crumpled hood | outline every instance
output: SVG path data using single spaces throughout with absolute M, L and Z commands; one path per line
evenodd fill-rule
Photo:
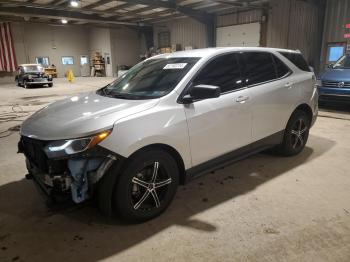
M 320 78 L 325 81 L 332 81 L 339 82 L 343 81 L 346 82 L 350 82 L 350 69 L 329 69 L 323 73 Z
M 68 98 L 51 104 L 40 110 L 24 121 L 21 127 L 21 135 L 44 140 L 55 140 L 75 138 L 87 136 L 112 127 L 115 122 L 122 118 L 151 108 L 157 104 L 160 99 L 140 100 L 130 100 L 113 98 L 101 96 L 93 92 Z

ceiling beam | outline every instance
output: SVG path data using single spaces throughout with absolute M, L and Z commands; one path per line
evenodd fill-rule
M 135 4 L 140 4 L 145 5 L 156 8 L 160 7 L 172 9 L 180 12 L 190 17 L 195 19 L 200 22 L 206 24 L 210 24 L 214 21 L 214 17 L 213 15 L 206 12 L 192 9 L 185 6 L 178 5 L 175 1 L 170 1 L 150 0 L 123 0 L 123 2 L 125 2 Z
M 262 5 L 259 5 L 254 4 L 250 3 L 255 1 L 256 0 L 237 1 L 233 2 L 226 0 L 213 0 L 213 2 L 216 2 L 227 6 L 238 7 L 258 8 L 262 8 Z
M 121 4 L 117 6 L 109 8 L 103 11 L 105 11 L 112 12 L 123 9 L 128 7 L 133 6 L 133 4 L 125 3 L 123 4 Z
M 119 18 L 117 14 L 114 12 L 102 11 L 98 10 L 94 10 L 86 8 L 79 8 L 79 9 L 67 6 L 49 6 L 38 4 L 32 3 L 32 4 L 25 2 L 26 3 L 16 2 L 10 2 L 8 1 L 4 2 L 0 2 L 0 5 L 11 7 L 27 7 L 43 9 L 50 10 L 57 10 L 71 12 L 69 11 L 78 12 L 84 11 L 101 15 L 109 15 L 113 16 L 114 19 Z
M 66 5 L 68 1 L 69 0 L 61 0 L 57 1 L 52 1 L 52 4 L 55 6 L 59 6 Z
M 67 18 L 65 19 L 72 20 L 100 23 L 118 24 L 125 25 L 129 25 L 136 26 L 138 23 L 134 23 L 122 21 L 118 21 L 117 19 L 109 18 L 102 17 L 95 14 L 87 14 L 81 13 L 77 11 L 69 11 L 49 9 L 42 8 L 26 7 L 13 7 L 3 6 L 0 1 L 0 14 L 20 16 L 43 17 L 58 19 Z
M 114 1 L 112 0 L 100 0 L 94 3 L 89 4 L 83 7 L 86 8 L 90 8 L 90 9 L 103 5 Z

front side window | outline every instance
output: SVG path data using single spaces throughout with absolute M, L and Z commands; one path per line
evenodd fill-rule
M 266 52 L 244 52 L 241 56 L 240 64 L 242 65 L 246 79 L 245 81 L 247 85 L 253 85 L 270 81 L 276 79 L 276 72 L 274 62 L 270 53 Z
M 193 83 L 194 86 L 199 84 L 208 85 L 219 86 L 221 89 L 221 93 L 228 92 L 242 87 L 242 80 L 236 54 L 229 54 L 227 55 L 223 55 L 216 58 L 208 63 L 200 72 L 194 80 Z
M 176 58 L 158 58 L 147 60 L 136 65 L 115 81 L 98 91 L 98 94 L 113 97 L 125 99 L 148 99 L 161 97 L 171 92 L 187 73 L 196 63 L 200 59 L 193 57 L 180 57 Z
M 339 59 L 335 64 L 333 68 L 346 69 L 350 69 L 350 55 L 345 55 Z

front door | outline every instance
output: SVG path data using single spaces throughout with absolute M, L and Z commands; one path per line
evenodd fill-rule
M 248 144 L 251 142 L 251 124 L 250 101 L 250 91 L 242 86 L 242 80 L 237 60 L 236 54 L 232 53 L 219 56 L 210 61 L 199 73 L 192 82 L 192 86 L 202 84 L 219 86 L 221 89 L 221 96 L 217 98 L 202 100 L 185 106 L 185 111 L 187 119 L 189 132 L 192 161 L 192 166 L 196 166 L 207 161 L 223 155 Z
M 80 66 L 81 76 L 90 76 L 90 69 L 88 56 L 84 55 L 81 55 L 80 58 Z

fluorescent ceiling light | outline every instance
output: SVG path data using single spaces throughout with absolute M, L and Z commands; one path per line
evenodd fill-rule
M 78 7 L 79 5 L 79 1 L 77 0 L 71 0 L 70 3 L 71 6 L 74 7 Z
M 62 24 L 67 24 L 69 22 L 65 19 L 63 19 L 61 20 Z

